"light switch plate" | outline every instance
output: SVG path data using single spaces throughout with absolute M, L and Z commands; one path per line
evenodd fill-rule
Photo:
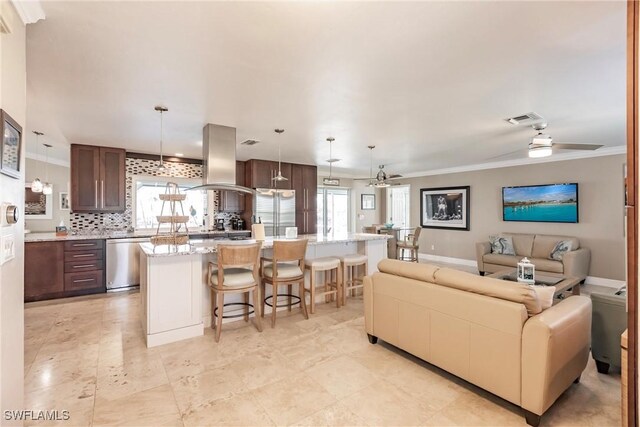
M 0 265 L 1 265 L 15 258 L 15 236 L 12 234 L 8 234 L 0 237 Z

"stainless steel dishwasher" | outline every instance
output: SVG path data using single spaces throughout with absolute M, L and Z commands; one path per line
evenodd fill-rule
M 149 238 L 125 238 L 121 239 L 107 239 L 106 264 L 107 268 L 106 277 L 106 285 L 107 291 L 114 291 L 125 290 L 132 287 L 139 286 L 140 280 L 139 261 L 140 263 L 140 252 L 139 243 L 149 242 Z

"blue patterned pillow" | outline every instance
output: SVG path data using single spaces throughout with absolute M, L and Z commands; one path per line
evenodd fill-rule
M 505 236 L 494 235 L 489 237 L 489 241 L 491 245 L 491 253 L 498 254 L 511 255 L 515 255 L 515 253 L 512 236 Z
M 553 260 L 561 261 L 565 253 L 573 250 L 573 242 L 570 240 L 564 240 L 558 242 L 555 246 L 551 253 L 550 252 L 549 258 Z

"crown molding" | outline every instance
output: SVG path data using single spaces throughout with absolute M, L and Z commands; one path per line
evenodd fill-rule
M 496 162 L 484 163 L 447 168 L 419 172 L 415 172 L 403 174 L 403 177 L 399 179 L 449 174 L 477 171 L 482 170 L 504 168 L 518 166 L 525 166 L 534 164 L 549 163 L 572 160 L 618 155 L 626 153 L 626 146 L 616 146 L 612 147 L 606 147 L 592 151 L 579 151 L 563 154 L 557 154 L 544 158 L 525 158 Z
M 42 19 L 45 19 L 45 14 L 41 4 L 39 0 L 11 0 L 11 1 L 23 23 L 26 25 L 35 23 Z

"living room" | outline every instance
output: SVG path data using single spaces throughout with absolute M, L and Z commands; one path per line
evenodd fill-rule
M 637 115 L 639 6 L 636 2 L 142 2 L 1 0 L 0 5 L 0 98 L 3 141 L 0 151 L 0 389 L 1 425 L 637 425 Z

